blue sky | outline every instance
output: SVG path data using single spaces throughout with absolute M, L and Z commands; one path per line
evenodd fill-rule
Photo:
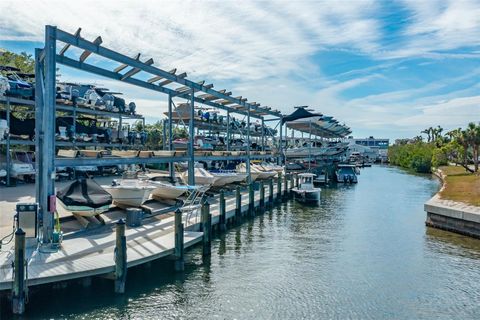
M 308 105 L 325 114 L 334 116 L 351 127 L 356 137 L 374 136 L 391 138 L 415 136 L 426 127 L 440 125 L 447 129 L 463 126 L 470 121 L 480 121 L 480 1 L 309 1 L 305 2 L 197 1 L 192 2 L 128 1 L 77 2 L 61 1 L 4 1 L 0 1 L 0 46 L 9 50 L 33 52 L 33 48 L 41 46 L 46 24 L 52 24 L 72 33 L 82 26 L 82 36 L 92 40 L 100 34 L 106 45 L 130 56 L 142 51 L 144 59 L 153 58 L 156 66 L 168 70 L 175 67 L 186 72 L 191 80 L 204 80 L 214 83 L 217 89 L 228 88 L 233 93 L 289 113 L 294 105 Z M 126 99 L 136 101 L 139 110 L 151 121 L 162 118 L 166 107 L 166 97 L 118 82 L 92 77 L 88 74 L 62 68 L 60 72 L 64 80 L 72 81 L 93 82 L 124 92 Z M 101 60 L 89 57 L 89 62 L 105 65 Z

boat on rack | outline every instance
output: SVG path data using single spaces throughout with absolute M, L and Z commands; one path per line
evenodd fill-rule
M 121 179 L 114 179 L 111 186 L 103 185 L 102 187 L 109 193 L 110 193 L 113 199 L 113 204 L 122 207 L 140 207 L 144 202 L 148 200 L 150 194 L 156 187 L 146 180 L 140 179 L 132 179 L 125 178 Z
M 252 182 L 258 179 L 262 179 L 260 180 L 267 179 L 273 177 L 277 175 L 277 171 L 265 171 L 265 169 L 261 169 L 252 163 L 250 167 L 251 180 Z M 241 173 L 247 173 L 246 163 L 240 163 L 237 167 L 237 171 Z
M 295 200 L 302 203 L 318 203 L 320 200 L 320 195 L 321 189 L 314 187 L 313 183 L 313 179 L 315 176 L 315 174 L 309 173 L 302 173 L 298 175 L 299 179 L 299 186 L 292 188 L 293 195 Z
M 57 192 L 57 196 L 58 202 L 62 208 L 74 214 L 86 217 L 89 217 L 97 215 L 107 211 L 112 203 L 112 196 L 92 179 L 78 179 Z
M 213 185 L 214 187 L 218 187 L 233 183 L 240 182 L 244 181 L 247 177 L 247 173 L 240 173 L 233 170 L 209 170 L 210 174 L 217 178 L 214 183 Z
M 251 164 L 251 172 L 252 170 L 256 170 L 261 173 L 260 174 L 258 178 L 259 179 L 266 179 L 274 177 L 278 175 L 278 172 L 274 170 L 269 169 L 262 166 L 261 165 Z
M 206 170 L 202 168 L 194 168 L 194 170 L 195 184 L 204 185 L 213 185 L 217 179 L 217 178 Z M 183 183 L 188 184 L 188 169 L 187 171 L 181 172 L 179 175 Z
M 278 165 L 271 163 L 264 162 L 260 165 L 267 171 L 276 171 L 277 173 L 281 173 L 283 174 L 285 170 L 285 167 L 280 165 Z
M 339 164 L 337 169 L 336 172 L 336 176 L 337 182 L 342 183 L 357 183 L 358 181 L 356 171 L 356 167 L 355 165 L 347 164 Z
M 186 193 L 189 189 L 189 187 L 185 185 L 174 185 L 166 182 L 150 180 L 149 183 L 156 188 L 151 191 L 151 197 L 157 200 L 168 199 L 176 199 Z

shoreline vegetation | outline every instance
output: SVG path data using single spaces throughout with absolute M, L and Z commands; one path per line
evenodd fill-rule
M 441 173 L 444 187 L 438 193 L 441 199 L 460 202 L 475 206 L 480 206 L 480 183 L 479 160 L 480 138 L 480 124 L 469 123 L 466 129 L 459 128 L 448 132 L 444 136 L 442 127 L 424 129 L 421 133 L 427 135 L 426 140 L 421 134 L 411 139 L 398 139 L 389 149 L 388 154 L 390 163 L 418 173 L 431 173 L 437 167 Z
M 427 135 L 427 139 L 420 135 L 410 139 L 397 139 L 393 145 L 389 147 L 388 154 L 389 160 L 391 164 L 412 170 L 419 173 L 431 173 L 434 167 L 446 166 L 452 164 L 463 167 L 466 172 L 478 174 L 479 170 L 480 130 L 480 123 L 476 124 L 472 122 L 464 129 L 460 128 L 452 130 L 442 135 L 443 129 L 439 125 L 436 129 L 431 127 L 420 132 Z
M 480 175 L 470 173 L 460 166 L 442 166 L 438 168 L 442 175 L 443 185 L 441 189 L 438 193 L 441 199 L 455 201 L 465 203 L 471 205 L 480 207 Z

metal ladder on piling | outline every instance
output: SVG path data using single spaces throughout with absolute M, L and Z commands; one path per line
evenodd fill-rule
M 211 186 L 198 186 L 200 187 L 195 187 L 188 191 L 188 195 L 182 206 L 180 209 L 184 218 L 184 222 L 185 226 L 198 223 L 198 219 L 200 215 L 200 211 L 202 206 L 202 200 L 205 193 L 209 188 Z M 193 217 L 195 221 L 191 222 L 191 220 Z

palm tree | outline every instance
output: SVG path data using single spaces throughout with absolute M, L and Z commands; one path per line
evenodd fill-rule
M 465 130 L 467 142 L 472 149 L 473 158 L 474 166 L 474 172 L 478 172 L 479 164 L 479 160 L 480 138 L 480 125 L 476 125 L 475 123 L 471 122 L 470 124 L 469 122 L 467 129 Z
M 428 127 L 430 128 L 425 129 L 422 131 L 420 132 L 423 133 L 427 135 L 427 141 L 430 142 L 431 142 L 431 136 L 433 128 L 432 127 Z

